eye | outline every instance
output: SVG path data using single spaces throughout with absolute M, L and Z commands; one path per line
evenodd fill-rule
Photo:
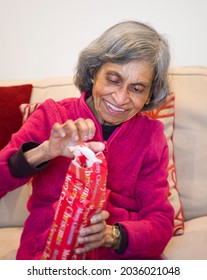
M 108 74 L 107 77 L 107 81 L 108 81 L 114 84 L 118 84 L 120 81 L 120 77 L 114 74 Z
M 130 91 L 134 93 L 140 93 L 144 92 L 145 88 L 143 85 L 139 84 L 134 84 L 136 85 L 131 85 L 130 87 Z

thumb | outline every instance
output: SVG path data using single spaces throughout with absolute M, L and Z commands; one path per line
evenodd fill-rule
M 96 153 L 97 152 L 103 151 L 105 149 L 105 145 L 101 142 L 87 142 L 87 147 L 91 149 L 92 151 Z

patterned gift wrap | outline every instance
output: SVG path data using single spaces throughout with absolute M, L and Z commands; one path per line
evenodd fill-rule
M 45 260 L 88 259 L 92 258 L 92 252 L 85 254 L 75 254 L 75 248 L 83 246 L 83 245 L 77 243 L 77 237 L 80 229 L 90 223 L 90 219 L 93 215 L 101 210 L 104 206 L 106 198 L 106 188 L 107 166 L 105 158 L 102 152 L 92 155 L 92 161 L 90 157 L 92 151 L 90 149 L 90 154 L 88 159 L 87 149 L 85 146 L 83 152 L 79 145 L 77 155 L 74 160 L 72 160 L 66 175 L 61 194 L 56 209 L 54 218 L 48 238 L 42 257 Z

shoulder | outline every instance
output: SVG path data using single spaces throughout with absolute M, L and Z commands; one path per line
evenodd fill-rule
M 148 130 L 152 132 L 153 131 L 159 130 L 163 132 L 164 130 L 164 126 L 163 122 L 162 122 L 156 118 L 153 118 L 146 113 L 140 112 L 138 115 L 138 119 L 140 123 L 144 128 L 146 130 Z
M 140 125 L 142 133 L 142 137 L 146 139 L 147 139 L 147 144 L 153 148 L 154 149 L 159 149 L 159 147 L 162 148 L 167 145 L 167 140 L 165 134 L 165 127 L 162 121 L 158 120 L 159 119 L 152 118 L 144 113 L 140 113 Z
M 49 107 L 56 108 L 65 108 L 69 106 L 73 106 L 74 104 L 78 102 L 79 98 L 69 98 L 63 99 L 59 101 L 54 101 L 56 100 L 50 98 L 46 100 L 40 104 L 38 108 L 51 108 Z
M 68 110 L 74 108 L 75 104 L 78 102 L 78 98 L 68 98 L 60 101 L 56 101 L 52 99 L 48 99 L 46 100 L 38 106 L 39 113 L 41 111 L 45 114 L 50 116 L 53 115 L 63 115 L 67 114 Z

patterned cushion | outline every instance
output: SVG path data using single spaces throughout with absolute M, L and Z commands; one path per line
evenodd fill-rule
M 24 103 L 19 106 L 20 112 L 21 112 L 23 117 L 22 120 L 22 124 L 27 120 L 30 115 L 34 112 L 41 103 L 34 103 L 32 104 Z
M 176 180 L 176 174 L 174 158 L 173 140 L 174 124 L 174 111 L 175 95 L 172 91 L 167 97 L 166 101 L 164 102 L 162 106 L 158 108 L 144 113 L 151 118 L 160 120 L 164 125 L 164 130 L 167 140 L 169 149 L 169 153 L 168 180 L 170 187 L 169 197 L 168 198 L 174 209 L 174 235 L 182 235 L 184 232 L 184 218 L 183 211 L 177 187 Z
M 162 106 L 158 108 L 144 113 L 146 115 L 153 119 L 157 119 L 164 123 L 164 127 L 165 127 L 164 131 L 166 136 L 169 148 L 169 164 L 168 169 L 169 173 L 168 179 L 170 187 L 170 190 L 168 198 L 174 209 L 174 235 L 182 235 L 184 231 L 184 220 L 183 211 L 177 188 L 176 179 L 176 173 L 174 159 L 173 141 L 174 121 L 174 108 L 175 96 L 173 92 L 168 95 L 166 100 Z M 35 103 L 33 104 L 23 104 L 20 106 L 20 110 L 23 116 L 23 121 L 24 123 L 32 113 L 41 103 Z

